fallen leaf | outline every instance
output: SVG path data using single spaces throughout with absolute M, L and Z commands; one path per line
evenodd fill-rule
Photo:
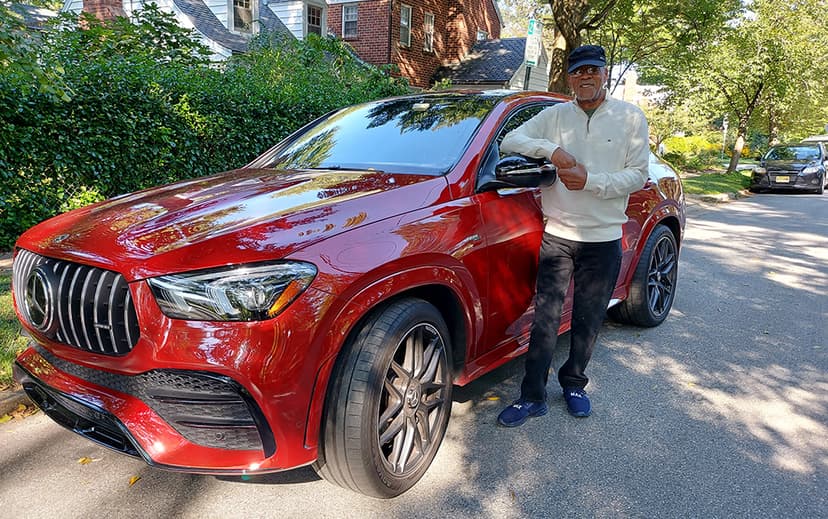
M 13 418 L 9 415 L 7 414 L 3 414 L 5 415 L 0 416 L 0 423 L 4 423 L 9 421 Z
M 141 477 L 139 476 L 132 476 L 129 481 L 129 486 L 133 486 L 137 481 L 141 479 Z
M 86 457 L 80 457 L 82 458 L 78 459 L 78 463 L 82 465 L 86 465 L 94 461 L 92 458 Z

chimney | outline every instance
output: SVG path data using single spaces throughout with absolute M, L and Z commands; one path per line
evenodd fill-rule
M 126 16 L 123 6 L 123 0 L 83 0 L 83 11 L 93 14 L 100 20 L 104 21 L 113 19 L 119 16 Z

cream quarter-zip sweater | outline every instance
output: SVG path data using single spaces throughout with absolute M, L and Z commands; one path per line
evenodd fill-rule
M 587 169 L 587 180 L 583 189 L 570 191 L 559 181 L 542 190 L 542 207 L 547 220 L 545 231 L 555 236 L 579 242 L 599 242 L 615 240 L 622 237 L 622 225 L 628 220 L 625 213 L 629 194 L 643 187 L 648 177 L 649 147 L 648 125 L 643 112 L 634 105 L 608 96 L 590 117 L 574 101 L 563 103 L 547 108 L 505 136 L 501 144 L 501 150 L 508 153 L 516 153 L 535 158 L 549 158 L 559 146 L 572 155 Z

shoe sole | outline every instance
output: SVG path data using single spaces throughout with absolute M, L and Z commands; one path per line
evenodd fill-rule
M 591 410 L 587 412 L 581 412 L 583 411 L 575 412 L 568 410 L 570 415 L 579 418 L 589 417 L 591 414 Z
M 500 420 L 499 417 L 497 421 L 499 425 L 510 428 L 517 427 L 522 425 L 530 418 L 543 416 L 548 413 L 548 407 L 542 410 L 542 412 L 537 412 L 533 414 L 529 414 L 522 420 L 518 422 L 507 423 Z

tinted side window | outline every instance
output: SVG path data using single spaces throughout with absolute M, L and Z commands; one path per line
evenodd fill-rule
M 485 156 L 478 171 L 478 176 L 477 183 L 478 189 L 483 185 L 495 179 L 495 168 L 499 159 L 506 155 L 500 152 L 500 144 L 507 133 L 515 129 L 545 108 L 551 104 L 534 104 L 525 107 L 519 108 L 511 114 L 496 134 L 492 142 L 490 143 Z
M 515 129 L 550 105 L 540 104 L 538 105 L 532 105 L 519 110 L 510 116 L 498 133 L 495 140 L 498 145 L 499 146 L 506 134 Z

